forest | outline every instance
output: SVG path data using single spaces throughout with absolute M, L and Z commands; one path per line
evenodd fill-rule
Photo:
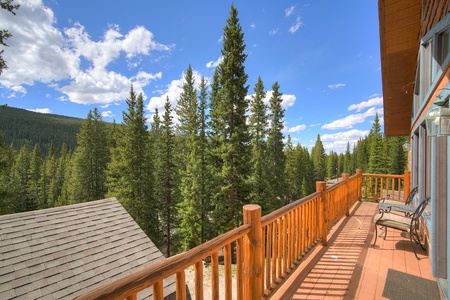
M 69 141 L 61 143 L 23 144 L 18 150 L 16 138 L 5 140 L 0 130 L 0 214 L 9 214 L 78 203 L 112 197 L 116 197 L 153 242 L 168 256 L 190 249 L 242 223 L 242 206 L 249 203 L 259 204 L 266 214 L 315 191 L 315 182 L 337 177 L 343 173 L 354 174 L 357 168 L 367 173 L 404 174 L 408 156 L 403 149 L 406 137 L 387 138 L 383 136 L 377 114 L 369 135 L 353 145 L 348 144 L 345 153 L 326 153 L 319 135 L 311 151 L 299 144 L 294 145 L 289 137 L 283 134 L 284 111 L 282 107 L 282 93 L 278 81 L 270 86 L 273 92 L 268 105 L 263 102 L 266 92 L 263 81 L 260 77 L 253 88 L 254 93 L 250 100 L 246 97 L 249 91 L 245 69 L 245 48 L 244 37 L 236 9 L 232 6 L 225 28 L 222 53 L 224 60 L 215 70 L 211 85 L 202 77 L 198 88 L 194 84 L 195 80 L 191 66 L 187 67 L 182 93 L 174 108 L 166 98 L 164 112 L 155 111 L 149 127 L 145 117 L 143 95 L 135 93 L 131 85 L 122 124 L 106 124 L 96 108 L 91 110 L 78 128 L 75 145 L 68 145 Z M 55 132 L 50 129 L 42 131 L 42 141 Z M 178 115 L 178 122 L 174 124 L 172 112 Z M 42 125 L 30 123 L 30 128 Z

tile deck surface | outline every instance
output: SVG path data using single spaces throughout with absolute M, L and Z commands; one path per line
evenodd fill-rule
M 297 268 L 286 282 L 271 299 L 389 299 L 382 296 L 389 268 L 412 275 L 436 281 L 432 275 L 430 260 L 425 251 L 421 249 L 419 245 L 414 246 L 421 260 L 416 259 L 412 250 L 409 238 L 397 230 L 388 230 L 386 240 L 381 237 L 377 238 L 376 247 L 372 247 L 374 239 L 373 217 L 378 211 L 378 203 L 360 202 L 354 206 L 349 217 L 344 217 L 332 230 L 328 236 L 329 240 L 327 247 L 320 246 Z

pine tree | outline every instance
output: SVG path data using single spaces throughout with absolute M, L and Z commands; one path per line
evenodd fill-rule
M 334 178 L 338 177 L 337 173 L 338 167 L 338 155 L 336 152 L 332 151 L 331 151 L 328 157 L 327 162 L 327 176 L 330 178 Z
M 252 174 L 250 178 L 251 193 L 249 198 L 251 203 L 257 204 L 262 207 L 263 214 L 266 214 L 274 210 L 278 205 L 274 203 L 271 198 L 271 187 L 268 176 L 268 172 L 267 141 L 266 143 L 267 135 L 268 118 L 266 114 L 267 107 L 264 103 L 265 94 L 263 82 L 259 76 L 254 89 L 255 93 L 252 97 L 250 105 L 249 131 L 251 136 L 252 153 L 251 158 Z
M 348 141 L 347 144 L 346 150 L 344 156 L 344 173 L 349 174 L 351 174 L 351 157 L 350 148 L 350 144 Z
M 180 219 L 180 223 L 176 231 L 180 233 L 180 238 L 183 248 L 187 250 L 200 244 L 202 240 L 202 208 L 200 198 L 202 182 L 200 147 L 199 133 L 199 110 L 196 92 L 194 85 L 195 79 L 193 76 L 191 66 L 189 66 L 184 78 L 183 91 L 175 109 L 179 119 L 179 123 L 177 126 L 178 136 L 182 139 L 184 146 L 178 151 L 180 174 L 181 172 L 181 183 L 180 187 L 182 200 L 177 206 Z
M 14 201 L 15 203 L 15 196 L 18 191 L 17 190 L 11 175 L 11 170 L 15 160 L 15 152 L 13 148 L 9 147 L 3 143 L 3 134 L 0 130 L 0 215 L 11 213 L 15 213 Z
M 379 121 L 378 114 L 376 114 L 373 125 L 371 131 L 369 135 L 370 147 L 370 153 L 368 165 L 368 169 L 369 173 L 376 174 L 385 174 L 387 171 L 386 167 L 385 144 L 381 131 L 381 127 Z
M 161 160 L 161 168 L 157 179 L 160 191 L 160 205 L 164 208 L 161 214 L 164 224 L 166 232 L 165 231 L 166 243 L 166 254 L 168 258 L 171 254 L 172 239 L 172 231 L 176 202 L 174 198 L 174 190 L 176 186 L 175 179 L 174 147 L 175 147 L 173 123 L 172 118 L 172 110 L 168 96 L 165 105 L 165 110 L 161 127 L 161 137 L 159 146 L 161 150 L 159 159 Z
M 320 134 L 319 136 L 318 134 L 316 142 L 313 148 L 312 147 L 311 155 L 314 167 L 314 173 L 313 180 L 316 181 L 322 181 L 325 179 L 326 175 L 326 157 L 323 145 L 320 138 Z
M 198 116 L 199 114 L 199 138 L 200 172 L 200 195 L 199 195 L 201 207 L 201 241 L 202 243 L 206 241 L 206 234 L 212 231 L 207 225 L 211 222 L 207 222 L 206 218 L 209 214 L 211 210 L 210 200 L 211 198 L 210 186 L 211 182 L 211 171 L 208 165 L 208 151 L 209 143 L 207 137 L 208 126 L 207 103 L 208 92 L 207 89 L 207 80 L 202 76 L 200 83 Z
M 74 156 L 75 160 L 73 178 L 73 198 L 74 202 L 82 202 L 94 200 L 103 199 L 107 191 L 106 182 L 106 171 L 110 158 L 108 138 L 108 131 L 96 107 L 94 110 L 89 112 L 81 127 L 80 131 L 77 136 L 77 147 Z
M 116 141 L 117 145 L 111 152 L 111 160 L 108 166 L 108 195 L 117 197 L 133 218 L 150 238 L 156 242 L 159 240 L 158 206 L 154 198 L 153 183 L 153 162 L 150 156 L 149 134 L 144 115 L 144 107 L 142 94 L 136 95 L 131 85 L 130 91 L 130 95 L 126 102 L 128 107 L 126 112 L 123 112 L 123 123 L 121 127 Z
M 16 159 L 12 169 L 12 180 L 15 187 L 17 187 L 17 191 L 14 204 L 14 212 L 23 212 L 27 211 L 28 193 L 27 194 L 28 178 L 28 174 L 30 167 L 30 156 L 26 146 L 22 146 Z
M 407 166 L 407 152 L 404 151 L 403 146 L 407 141 L 407 137 L 389 137 L 387 140 L 388 151 L 387 149 L 388 157 L 388 174 L 396 174 L 400 175 L 404 174 L 404 172 Z
M 28 171 L 28 179 L 26 188 L 27 192 L 26 211 L 36 210 L 40 208 L 44 208 L 46 205 L 42 201 L 39 194 L 39 184 L 41 177 L 41 170 L 43 163 L 40 150 L 38 144 L 36 144 L 33 149 L 30 159 L 30 165 Z
M 213 154 L 221 159 L 216 161 L 222 165 L 216 182 L 220 188 L 214 196 L 215 214 L 215 222 L 218 232 L 223 232 L 240 224 L 242 220 L 241 215 L 242 206 L 247 203 L 249 194 L 248 179 L 251 172 L 249 163 L 251 150 L 249 142 L 250 140 L 246 116 L 248 101 L 246 97 L 248 90 L 247 82 L 248 76 L 245 72 L 244 62 L 247 56 L 244 52 L 245 48 L 243 31 L 239 23 L 237 10 L 232 4 L 229 18 L 225 27 L 222 53 L 223 61 L 218 67 L 217 75 L 218 82 L 213 83 L 212 92 L 212 106 L 211 117 L 213 124 L 213 130 L 218 130 L 215 139 L 220 142 L 217 149 L 213 149 Z M 216 92 L 214 84 L 220 87 Z
M 298 190 L 297 187 L 298 183 L 297 182 L 298 179 L 297 174 L 297 160 L 296 153 L 292 144 L 290 135 L 288 135 L 287 143 L 286 146 L 285 151 L 286 163 L 285 168 L 286 188 L 285 205 L 297 199 L 298 195 L 296 191 Z
M 278 91 L 280 87 L 277 81 L 272 86 L 272 95 L 269 101 L 270 114 L 269 115 L 269 129 L 267 141 L 268 147 L 268 153 L 269 173 L 271 178 L 270 183 L 273 199 L 277 201 L 278 205 L 274 208 L 277 208 L 281 206 L 285 197 L 286 189 L 285 171 L 286 161 L 286 157 L 284 152 L 283 133 L 284 126 L 283 122 L 284 116 L 284 110 L 281 105 L 282 103 L 282 93 Z

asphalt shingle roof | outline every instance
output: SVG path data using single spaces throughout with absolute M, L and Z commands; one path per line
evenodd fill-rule
M 163 255 L 115 198 L 101 200 L 66 206 L 22 213 L 0 216 L 0 299 L 69 299 L 157 262 L 165 259 Z M 175 290 L 174 277 L 164 282 L 166 296 Z

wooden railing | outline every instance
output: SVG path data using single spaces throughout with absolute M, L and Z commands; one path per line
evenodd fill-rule
M 283 207 L 261 218 L 261 208 L 257 205 L 247 205 L 243 207 L 243 225 L 213 239 L 184 253 L 171 257 L 164 261 L 156 263 L 130 275 L 81 295 L 75 299 L 136 299 L 139 291 L 152 287 L 153 299 L 164 299 L 163 280 L 171 276 L 176 275 L 176 299 L 186 299 L 186 287 L 185 270 L 193 266 L 195 274 L 195 288 L 190 291 L 197 300 L 205 297 L 204 284 L 204 258 L 211 257 L 211 295 L 206 298 L 219 299 L 254 299 L 269 298 L 285 280 L 288 275 L 314 247 L 319 242 L 327 246 L 327 235 L 332 226 L 345 215 L 349 215 L 350 207 L 362 197 L 363 180 L 373 182 L 385 177 L 385 175 L 374 175 L 362 174 L 361 170 L 357 170 L 357 174 L 351 177 L 344 173 L 340 182 L 328 188 L 325 182 L 316 182 L 316 192 Z M 219 292 L 219 250 L 223 250 L 224 290 Z M 233 280 L 232 267 L 232 257 L 233 247 L 236 254 L 235 276 Z M 379 190 L 369 190 L 373 193 Z
M 362 198 L 366 200 L 371 200 L 378 201 L 383 198 L 389 196 L 389 198 L 395 200 L 404 201 L 408 195 L 410 190 L 410 171 L 405 171 L 405 175 L 396 175 L 374 174 L 362 174 L 362 183 L 361 187 L 362 193 Z

